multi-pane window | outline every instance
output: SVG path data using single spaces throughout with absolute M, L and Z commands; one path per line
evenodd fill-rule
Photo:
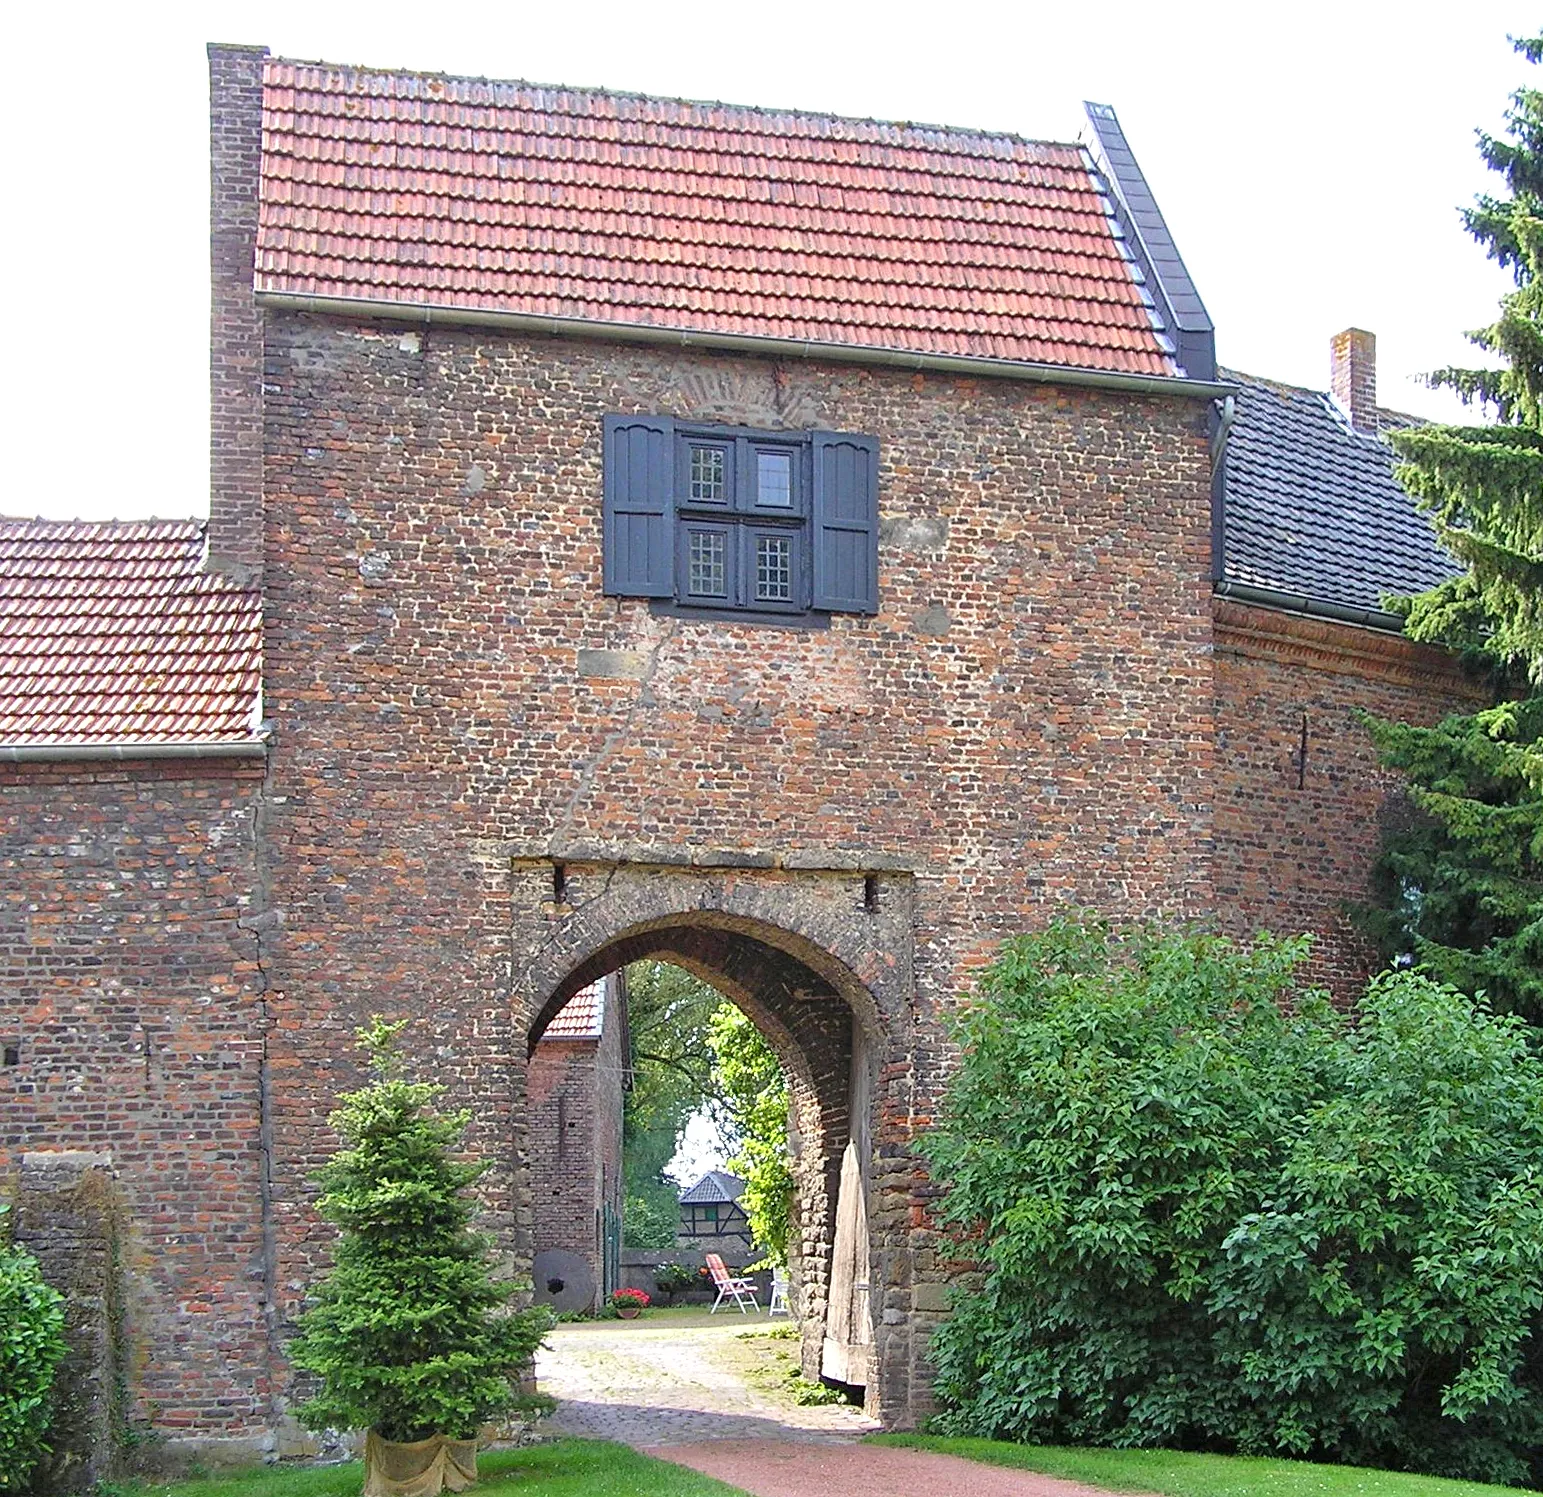
M 694 502 L 722 503 L 725 497 L 725 453 L 722 447 L 706 444 L 696 444 L 690 450 L 689 498 Z
M 755 540 L 756 560 L 755 596 L 758 601 L 791 601 L 793 597 L 792 554 L 792 541 L 790 537 L 758 535 Z
M 831 613 L 874 614 L 878 608 L 878 444 L 872 437 L 831 431 L 773 432 L 681 422 L 664 415 L 608 415 L 605 419 L 604 523 L 605 591 L 612 596 L 650 598 L 663 607 L 812 619 Z
M 686 427 L 677 432 L 677 601 L 685 605 L 762 612 L 800 613 L 809 607 L 806 534 L 808 525 L 808 443 L 797 438 L 780 440 L 765 434 Z
M 726 535 L 721 531 L 693 529 L 688 532 L 688 591 L 691 595 L 721 599 L 727 596 Z

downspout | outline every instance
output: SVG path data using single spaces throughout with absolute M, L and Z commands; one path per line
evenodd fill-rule
M 1228 394 L 1212 404 L 1216 421 L 1211 438 L 1211 579 L 1214 584 L 1220 583 L 1225 575 L 1225 517 L 1226 463 L 1228 444 L 1237 413 L 1235 395 Z

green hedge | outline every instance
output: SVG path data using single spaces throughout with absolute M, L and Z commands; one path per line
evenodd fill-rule
M 48 1450 L 46 1438 L 50 1417 L 49 1398 L 56 1370 L 64 1354 L 64 1303 L 60 1294 L 44 1282 L 35 1259 L 24 1251 L 0 1240 L 0 1492 L 23 1492 L 37 1463 Z
M 962 1060 L 927 1152 L 949 1190 L 943 1211 L 985 1273 L 935 1338 L 941 1433 L 1037 1442 L 1175 1446 L 1308 1456 L 1509 1483 L 1538 1481 L 1543 1440 L 1543 1175 L 1543 1069 L 1520 1022 L 1491 1015 L 1457 992 L 1406 972 L 1379 979 L 1351 1022 L 1318 994 L 1292 995 L 1306 941 L 1263 938 L 1242 948 L 1211 936 L 1129 931 L 1067 921 L 1007 945 L 958 1025 Z

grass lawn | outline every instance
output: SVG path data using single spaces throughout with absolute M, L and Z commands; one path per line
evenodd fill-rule
M 479 1455 L 476 1497 L 745 1497 L 741 1490 L 672 1464 L 643 1456 L 622 1445 L 604 1441 L 565 1439 L 509 1451 L 489 1451 Z M 329 1467 L 267 1466 L 219 1476 L 167 1484 L 136 1484 L 126 1489 L 137 1497 L 358 1497 L 363 1485 L 363 1464 L 354 1462 Z
M 1160 1494 L 1164 1497 L 1496 1497 L 1516 1489 L 1433 1477 L 1286 1460 L 1175 1452 L 1161 1449 L 1125 1450 L 1018 1445 L 996 1441 L 895 1434 L 870 1436 L 870 1441 L 957 1455 L 989 1464 L 1025 1469 L 1116 1490 Z
M 769 1318 L 764 1310 L 754 1314 L 742 1314 L 731 1306 L 713 1313 L 709 1306 L 689 1305 L 685 1306 L 649 1306 L 639 1317 L 625 1322 L 616 1317 L 560 1322 L 557 1328 L 561 1333 L 598 1328 L 609 1333 L 627 1329 L 680 1330 L 719 1327 L 730 1329 L 743 1329 L 749 1326 L 785 1325 L 789 1323 L 786 1317 Z

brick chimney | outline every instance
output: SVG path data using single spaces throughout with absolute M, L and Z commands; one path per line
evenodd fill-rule
M 1378 432 L 1376 377 L 1376 341 L 1374 333 L 1351 327 L 1335 335 L 1331 341 L 1331 390 L 1336 401 L 1346 413 L 1354 431 L 1374 436 Z
M 211 428 L 209 568 L 248 584 L 260 580 L 263 565 L 262 428 L 263 322 L 253 294 L 262 129 L 262 71 L 267 48 L 209 44 L 211 122 L 211 318 L 210 363 Z

